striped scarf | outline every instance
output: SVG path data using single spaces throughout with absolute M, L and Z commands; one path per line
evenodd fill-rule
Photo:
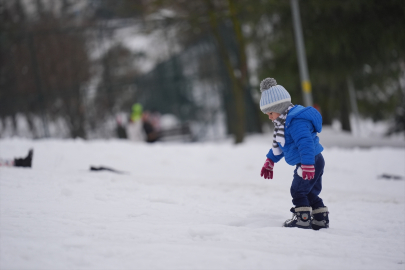
M 278 144 L 279 142 L 281 146 L 285 146 L 285 138 L 284 133 L 285 127 L 284 127 L 287 116 L 290 109 L 294 107 L 295 106 L 291 103 L 289 107 L 276 119 L 273 121 L 275 128 L 274 127 L 273 142 L 272 147 L 274 155 L 280 155 L 282 152 Z

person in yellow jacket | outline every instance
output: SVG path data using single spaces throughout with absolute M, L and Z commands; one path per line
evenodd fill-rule
M 127 135 L 129 140 L 134 141 L 145 141 L 145 136 L 143 131 L 143 127 L 142 118 L 143 108 L 141 104 L 140 103 L 136 103 L 132 106 L 132 110 L 130 118 L 130 122 L 128 123 L 126 131 L 127 131 Z

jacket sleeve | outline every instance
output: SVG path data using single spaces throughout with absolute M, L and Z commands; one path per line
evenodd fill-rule
M 274 155 L 273 150 L 272 152 L 272 148 L 271 148 L 267 155 L 265 156 L 270 159 L 275 163 L 276 163 L 284 157 L 284 152 L 283 152 L 279 155 Z
M 301 164 L 308 165 L 315 165 L 315 149 L 314 142 L 312 138 L 311 131 L 313 130 L 313 126 L 311 122 L 307 120 L 303 119 L 295 119 L 290 123 L 289 131 L 294 141 L 300 155 L 301 160 Z

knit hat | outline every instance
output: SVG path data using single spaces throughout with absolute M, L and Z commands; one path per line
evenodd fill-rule
M 260 84 L 260 90 L 262 93 L 260 103 L 260 108 L 263 113 L 275 112 L 281 114 L 288 108 L 291 103 L 291 97 L 287 91 L 283 86 L 277 84 L 276 80 L 273 78 L 265 78 Z

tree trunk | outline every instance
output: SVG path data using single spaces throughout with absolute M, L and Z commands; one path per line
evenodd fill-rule
M 210 21 L 210 25 L 214 35 L 215 40 L 216 40 L 221 57 L 225 65 L 231 82 L 232 88 L 232 92 L 235 102 L 235 116 L 234 120 L 236 123 L 234 132 L 235 140 L 235 144 L 242 143 L 244 139 L 245 125 L 245 113 L 246 113 L 244 100 L 243 87 L 237 79 L 231 61 L 227 52 L 226 46 L 224 41 L 222 37 L 219 32 L 219 25 L 217 17 L 215 8 L 213 4 L 210 0 L 206 0 L 206 2 L 208 9 Z
M 13 113 L 11 116 L 12 126 L 13 132 L 13 136 L 18 136 L 18 129 L 16 114 Z
M 25 115 L 28 125 L 30 130 L 33 135 L 34 138 L 38 138 L 38 134 L 35 126 L 34 123 L 32 116 L 30 112 L 26 112 Z
M 71 90 L 71 95 L 66 103 L 66 114 L 64 117 L 66 118 L 69 125 L 69 130 L 72 138 L 81 138 L 86 139 L 85 122 L 85 114 L 83 102 L 80 91 L 79 86 L 76 86 L 76 88 Z
M 248 121 L 251 123 L 250 128 L 254 131 L 262 132 L 262 123 L 260 115 L 261 111 L 260 111 L 258 106 L 254 102 L 252 97 L 250 84 L 246 52 L 246 42 L 242 30 L 240 22 L 237 16 L 238 11 L 234 0 L 228 0 L 230 18 L 232 22 L 233 28 L 237 43 L 239 64 L 240 78 L 239 76 L 240 85 L 242 86 L 242 90 L 245 94 L 246 112 L 248 113 L 247 117 L 253 117 L 252 121 Z M 249 132 L 249 126 L 248 129 Z
M 350 119 L 350 108 L 349 104 L 350 100 L 349 99 L 347 85 L 345 84 L 341 84 L 340 87 L 341 91 L 339 95 L 340 97 L 340 119 L 342 127 L 342 130 L 351 132 Z

